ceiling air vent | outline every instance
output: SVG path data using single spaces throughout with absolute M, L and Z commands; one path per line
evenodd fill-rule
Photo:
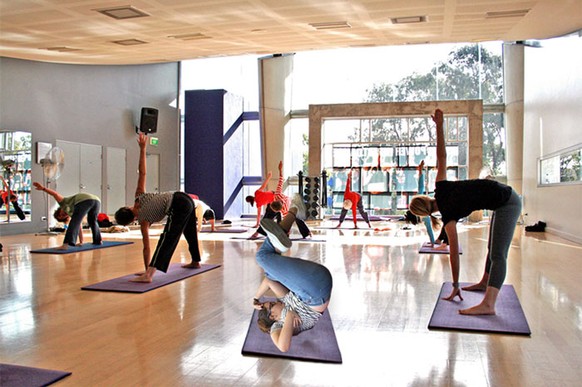
M 486 12 L 486 17 L 487 19 L 498 18 L 521 17 L 522 17 L 526 15 L 529 11 L 529 9 L 523 9 L 521 10 L 499 11 Z
M 428 20 L 426 16 L 410 16 L 408 17 L 400 17 L 392 18 L 391 20 L 392 24 L 404 24 L 423 23 L 428 21 L 426 20 Z
M 347 28 L 351 28 L 351 25 L 346 21 L 337 21 L 333 22 L 323 22 L 309 23 L 310 26 L 318 30 L 337 29 Z
M 127 39 L 123 40 L 120 40 L 111 42 L 113 43 L 125 46 L 131 46 L 135 45 L 146 44 L 147 42 L 136 39 Z
M 121 7 L 103 8 L 94 10 L 114 19 L 120 20 L 143 17 L 150 16 L 150 15 L 132 6 L 119 6 Z

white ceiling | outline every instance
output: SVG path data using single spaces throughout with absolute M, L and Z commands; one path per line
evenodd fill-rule
M 109 1 L 79 0 L 0 0 L 0 56 L 51 62 L 86 64 L 136 64 L 177 61 L 196 58 L 250 54 L 264 55 L 320 49 L 414 44 L 492 41 L 517 41 L 549 38 L 566 34 L 582 29 L 582 0 L 335 0 L 131 0 Z M 150 16 L 117 20 L 95 10 L 129 5 Z M 426 23 L 394 24 L 392 18 L 426 16 Z M 346 22 L 345 28 L 317 30 L 312 23 Z M 146 42 L 138 45 L 121 45 L 113 42 L 126 40 Z

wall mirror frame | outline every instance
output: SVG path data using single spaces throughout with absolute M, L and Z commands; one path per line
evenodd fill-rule
M 0 223 L 2 224 L 24 222 L 31 221 L 31 213 L 32 201 L 31 197 L 32 177 L 32 134 L 24 131 L 16 131 L 0 130 Z

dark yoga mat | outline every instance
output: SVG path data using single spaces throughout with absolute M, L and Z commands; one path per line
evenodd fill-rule
M 91 250 L 106 248 L 123 245 L 131 244 L 134 242 L 124 241 L 103 241 L 102 245 L 94 245 L 91 243 L 86 243 L 80 246 L 71 246 L 65 250 L 61 250 L 57 248 L 47 248 L 43 249 L 31 250 L 30 253 L 55 254 L 67 254 L 74 253 Z
M 341 353 L 339 349 L 331 319 L 328 311 L 325 312 L 317 323 L 314 328 L 300 333 L 299 335 L 293 337 L 290 348 L 288 352 L 281 352 L 273 343 L 269 334 L 261 331 L 257 324 L 257 316 L 258 312 L 256 309 L 252 316 L 250 324 L 242 350 L 242 355 L 260 356 L 284 358 L 299 360 L 332 363 L 342 363 Z
M 182 268 L 180 263 L 170 264 L 167 274 L 159 271 L 154 274 L 152 283 L 143 283 L 131 282 L 130 280 L 135 278 L 135 273 L 94 284 L 82 287 L 83 290 L 108 291 L 115 292 L 138 293 L 143 293 L 181 280 L 220 267 L 220 265 L 214 265 L 202 264 L 201 269 L 194 269 Z
M 47 386 L 56 382 L 72 374 L 69 372 L 45 369 L 5 364 L 0 364 L 0 386 L 5 387 L 34 387 Z
M 449 249 L 448 245 L 446 249 L 438 249 L 429 245 L 431 243 L 429 242 L 424 242 L 418 252 L 421 254 L 449 254 Z M 462 247 L 463 246 L 459 245 L 459 254 L 462 254 Z
M 438 329 L 468 331 L 491 333 L 503 333 L 519 335 L 531 335 L 530 329 L 514 288 L 512 285 L 503 285 L 499 293 L 496 304 L 496 315 L 482 316 L 472 316 L 462 315 L 458 313 L 458 309 L 464 309 L 479 304 L 483 298 L 485 293 L 482 291 L 462 291 L 463 301 L 458 301 L 458 297 L 453 301 L 447 301 L 442 299 L 450 294 L 452 287 L 451 282 L 445 282 L 442 287 L 434 310 L 428 326 L 429 329 Z M 461 287 L 468 285 L 468 283 L 460 283 Z

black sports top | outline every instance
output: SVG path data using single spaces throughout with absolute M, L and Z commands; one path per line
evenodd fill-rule
M 435 198 L 442 217 L 443 225 L 445 225 L 452 220 L 456 221 L 471 214 L 473 211 L 485 209 L 491 210 L 495 210 L 507 202 L 512 192 L 512 188 L 508 186 L 493 180 L 483 179 L 471 179 L 473 180 L 453 181 L 449 181 L 443 180 L 436 183 L 434 198 Z

